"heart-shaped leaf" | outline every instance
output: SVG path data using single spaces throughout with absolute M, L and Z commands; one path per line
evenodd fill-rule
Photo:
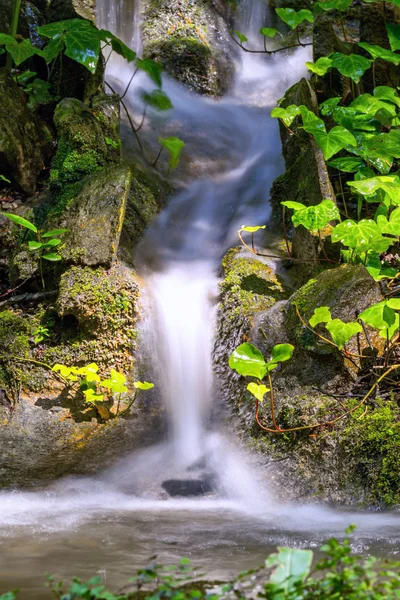
M 357 144 L 356 137 L 342 126 L 335 126 L 327 133 L 321 130 L 320 126 L 314 127 L 312 123 L 305 128 L 310 134 L 312 134 L 315 140 L 322 150 L 325 160 L 327 160 L 335 154 L 347 146 L 356 146 Z
M 331 335 L 333 341 L 338 347 L 341 351 L 345 345 L 352 337 L 358 333 L 362 332 L 362 326 L 358 323 L 355 322 L 345 323 L 339 319 L 334 319 L 326 324 L 326 328 Z
M 382 59 L 392 63 L 396 65 L 400 64 L 400 55 L 396 54 L 395 53 L 380 46 L 371 44 L 364 42 L 360 42 L 358 45 L 365 50 L 371 55 L 373 59 Z
M 357 172 L 361 168 L 366 165 L 365 164 L 362 159 L 358 157 L 341 157 L 330 160 L 328 163 L 328 165 L 337 169 L 344 172 L 353 173 Z
M 265 385 L 261 384 L 259 385 L 254 382 L 252 382 L 248 384 L 247 389 L 259 402 L 263 402 L 264 397 L 266 393 L 270 391 Z
M 364 73 L 372 64 L 372 60 L 367 59 L 359 55 L 353 54 L 348 55 L 341 53 L 335 53 L 330 56 L 332 63 L 332 67 L 336 68 L 342 75 L 350 78 L 358 84 Z
M 180 159 L 182 153 L 183 147 L 186 145 L 183 141 L 176 137 L 173 136 L 166 139 L 162 138 L 158 138 L 160 143 L 169 151 L 170 155 L 169 166 L 174 169 L 179 165 Z
M 231 355 L 229 361 L 229 367 L 238 373 L 243 376 L 253 376 L 260 380 L 263 379 L 267 371 L 267 365 L 261 352 L 253 345 L 249 343 L 244 343 L 237 347 Z
M 264 27 L 260 29 L 260 33 L 265 37 L 274 38 L 279 32 L 276 30 L 278 29 L 270 28 L 266 28 Z
M 330 311 L 329 307 L 323 306 L 325 307 L 320 307 L 315 309 L 313 314 L 309 321 L 310 326 L 313 327 L 321 323 L 327 323 L 333 320 Z
M 340 220 L 340 214 L 338 208 L 332 200 L 326 199 L 319 204 L 307 207 L 297 208 L 293 208 L 290 202 L 282 202 L 281 204 L 294 210 L 294 213 L 292 217 L 292 221 L 295 227 L 302 225 L 307 229 L 313 231 L 324 228 L 331 220 Z
M 136 65 L 143 71 L 147 73 L 147 74 L 158 87 L 162 87 L 162 76 L 163 66 L 159 63 L 148 58 L 144 59 L 136 58 Z
M 279 17 L 292 29 L 297 28 L 302 22 L 307 21 L 313 24 L 314 20 L 314 17 L 311 11 L 306 9 L 302 9 L 298 11 L 290 8 L 276 8 L 275 10 Z
M 295 118 L 296 116 L 300 114 L 300 110 L 298 106 L 294 105 L 290 105 L 286 108 L 277 107 L 273 109 L 271 113 L 271 117 L 281 119 L 286 126 L 289 127 Z
M 154 387 L 154 383 L 136 381 L 134 384 L 133 384 L 136 389 L 145 390 L 146 390 L 150 389 Z
M 311 62 L 306 62 L 306 66 L 309 70 L 318 75 L 321 76 L 325 75 L 332 65 L 332 60 L 328 57 L 320 57 L 315 63 Z M 340 99 L 339 97 L 338 101 L 339 103 Z

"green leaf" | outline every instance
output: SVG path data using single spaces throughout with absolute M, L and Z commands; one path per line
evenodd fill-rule
M 169 151 L 170 155 L 169 166 L 174 169 L 179 165 L 181 155 L 183 148 L 186 145 L 183 141 L 176 137 L 173 136 L 166 139 L 162 138 L 158 138 L 159 142 Z
M 91 388 L 84 390 L 83 393 L 85 397 L 85 401 L 88 403 L 103 402 L 105 397 L 104 394 L 96 394 L 96 392 Z
M 26 86 L 25 91 L 39 104 L 44 105 L 54 101 L 55 99 L 50 92 L 51 87 L 52 89 L 52 84 L 39 78 L 37 78 Z
M 309 321 L 310 326 L 313 327 L 321 323 L 326 323 L 331 322 L 332 318 L 329 307 L 323 306 L 325 307 L 320 307 L 315 309 L 313 314 Z
M 397 93 L 396 89 L 388 86 L 377 86 L 373 92 L 374 96 L 382 100 L 385 100 L 391 102 L 400 108 L 400 98 Z
M 344 172 L 350 173 L 354 173 L 364 166 L 366 165 L 361 158 L 355 157 L 339 157 L 328 161 L 328 165 L 337 169 Z
M 338 104 L 340 103 L 341 99 L 340 97 L 332 97 L 320 104 L 319 108 L 322 115 L 327 116 L 331 116 L 335 108 L 337 108 Z
M 5 181 L 6 183 L 10 183 L 10 180 L 5 177 L 5 176 L 0 174 L 0 179 L 1 181 Z
M 324 1 L 318 2 L 317 5 L 319 7 L 324 11 L 337 10 L 344 12 L 351 6 L 353 0 L 326 0 Z
M 38 232 L 38 231 L 35 225 L 30 222 L 22 217 L 18 215 L 2 212 L 4 213 L 0 213 L 1 214 L 9 219 L 15 223 L 36 233 Z
M 91 21 L 86 19 L 76 18 L 60 21 L 54 22 L 44 25 L 37 27 L 37 31 L 40 35 L 45 37 L 52 38 L 56 37 L 70 30 L 76 30 L 74 31 L 82 30 L 93 29 L 98 38 L 98 32 L 93 25 Z
M 29 240 L 28 245 L 30 251 L 34 251 L 39 249 L 44 245 L 40 242 L 36 241 L 30 241 Z
M 400 310 L 400 298 L 394 298 L 387 300 L 387 306 L 395 310 Z
M 17 83 L 22 86 L 25 86 L 28 82 L 28 81 L 37 76 L 37 73 L 32 71 L 26 70 L 28 71 L 24 71 L 21 73 L 17 74 L 15 78 Z
M 345 345 L 353 336 L 362 331 L 362 327 L 360 324 L 355 322 L 345 323 L 339 319 L 334 319 L 326 324 L 326 328 L 329 332 L 335 344 L 338 346 L 339 350 L 342 350 Z
M 279 33 L 276 29 L 272 28 L 266 28 L 264 27 L 260 29 L 260 33 L 265 37 L 273 38 L 274 37 Z
M 326 131 L 325 125 L 322 119 L 319 118 L 314 112 L 310 110 L 304 105 L 299 106 L 300 113 L 302 117 L 304 129 L 306 130 L 306 127 L 312 124 L 315 127 L 319 127 L 322 131 Z
M 229 362 L 229 367 L 238 373 L 243 376 L 253 376 L 260 380 L 263 379 L 267 371 L 267 365 L 260 351 L 253 345 L 249 343 L 244 343 L 237 347 L 230 357 Z
M 396 115 L 396 108 L 390 103 L 384 101 L 377 97 L 367 93 L 361 95 L 352 102 L 350 106 L 352 108 L 359 112 L 373 116 L 381 109 L 385 109 L 389 111 L 393 116 Z M 400 61 L 400 55 L 399 57 L 399 63 Z
M 322 150 L 325 160 L 327 160 L 344 148 L 349 145 L 356 146 L 357 142 L 354 136 L 348 130 L 341 126 L 335 126 L 327 133 L 321 130 L 319 124 L 315 128 L 311 122 L 305 129 L 307 132 L 312 134 L 315 140 Z
M 142 95 L 144 102 L 157 110 L 162 111 L 171 110 L 173 106 L 170 99 L 162 90 L 156 89 L 150 93 L 144 92 Z
M 136 58 L 136 65 L 143 71 L 147 73 L 147 74 L 158 87 L 161 87 L 162 83 L 162 76 L 163 66 L 159 63 L 152 60 L 148 58 L 144 59 Z
M 61 244 L 61 240 L 57 238 L 52 238 L 54 239 L 51 239 L 44 244 L 45 247 L 55 247 Z
M 395 129 L 391 129 L 389 132 L 377 135 L 372 137 L 369 141 L 367 150 L 369 154 L 374 151 L 382 154 L 386 154 L 391 157 L 400 158 L 400 130 Z
M 100 381 L 100 385 L 109 389 L 111 392 L 121 394 L 119 393 L 124 393 L 128 391 L 128 389 L 125 384 L 126 384 L 126 379 L 125 375 L 113 369 L 111 371 L 110 378 L 106 380 Z
M 253 233 L 256 232 L 261 229 L 265 229 L 267 227 L 265 226 L 245 226 L 243 225 L 240 230 L 240 231 L 244 231 Z
M 58 34 L 54 36 L 44 48 L 43 51 L 44 58 L 47 64 L 53 61 L 59 54 L 63 50 L 65 42 L 65 36 L 62 34 Z
M 374 59 L 382 59 L 392 63 L 396 65 L 400 64 L 400 55 L 396 54 L 393 52 L 379 46 L 363 42 L 361 42 L 357 45 L 367 51 L 372 57 Z
M 272 352 L 272 357 L 270 362 L 277 363 L 284 362 L 290 360 L 292 356 L 294 350 L 294 346 L 290 344 L 284 343 L 286 344 L 278 344 L 273 347 Z
M 389 234 L 395 236 L 400 236 L 400 207 L 398 207 L 390 214 L 389 221 L 386 216 L 382 215 L 378 215 L 376 219 L 379 229 L 382 234 Z
M 332 65 L 335 68 L 343 75 L 350 78 L 358 84 L 366 70 L 371 66 L 372 60 L 367 59 L 359 55 L 353 54 L 348 55 L 340 53 L 335 53 L 331 55 Z
M 390 23 L 386 25 L 386 28 L 389 40 L 390 46 L 392 51 L 400 50 L 400 25 L 391 23 Z
M 281 204 L 289 208 L 291 208 L 295 211 L 292 217 L 292 221 L 295 227 L 302 225 L 307 229 L 313 231 L 324 228 L 331 220 L 340 220 L 340 214 L 338 208 L 332 200 L 324 199 L 320 204 L 308 207 L 294 208 L 292 202 L 282 202 Z
M 361 313 L 360 313 L 358 318 L 362 320 L 367 324 L 379 330 L 387 330 L 396 323 L 396 314 L 393 308 L 389 307 L 387 301 L 382 301 L 370 307 Z
M 20 42 L 11 36 L 6 34 L 0 34 L 0 44 L 5 44 L 6 49 L 11 56 L 16 66 L 19 66 L 21 63 L 35 55 L 43 56 L 43 52 L 39 49 L 33 46 L 32 45 L 29 39 L 24 39 Z
M 290 8 L 276 8 L 275 10 L 279 17 L 292 29 L 297 28 L 302 22 L 307 21 L 313 24 L 314 20 L 314 17 L 311 11 L 306 9 L 302 9 L 298 11 Z
M 234 30 L 235 35 L 236 35 L 241 43 L 247 42 L 248 40 L 248 38 L 244 35 L 238 31 L 236 30 Z
M 56 262 L 62 260 L 62 258 L 59 254 L 55 253 L 45 253 L 47 254 L 43 254 L 42 257 L 44 259 L 52 262 Z
M 286 108 L 277 107 L 273 109 L 271 113 L 271 117 L 281 119 L 286 126 L 289 127 L 295 118 L 296 116 L 300 114 L 300 110 L 298 106 L 294 105 L 291 105 Z
M 277 554 L 270 555 L 265 564 L 267 568 L 276 567 L 270 576 L 269 583 L 275 585 L 281 594 L 274 594 L 277 600 L 283 600 L 284 598 L 297 597 L 296 590 L 299 588 L 299 584 L 309 575 L 313 557 L 313 552 L 309 550 L 286 548 L 279 547 Z
M 259 385 L 254 382 L 252 382 L 248 384 L 247 389 L 253 396 L 261 402 L 263 402 L 264 397 L 266 393 L 270 391 L 265 385 L 261 384 Z
M 390 238 L 383 238 L 376 222 L 372 220 L 364 219 L 358 222 L 351 220 L 347 220 L 340 223 L 332 230 L 331 238 L 333 243 L 340 242 L 344 245 L 354 249 L 358 253 L 373 250 L 380 252 L 385 252 L 392 242 Z
M 85 28 L 71 29 L 67 29 L 65 40 L 65 55 L 86 67 L 93 75 L 96 71 L 97 65 L 100 54 L 100 40 L 97 31 L 94 27 L 83 27 Z
M 332 60 L 327 57 L 320 57 L 315 63 L 311 62 L 305 62 L 307 68 L 314 73 L 320 76 L 325 75 L 332 65 Z M 341 101 L 338 97 L 337 102 Z M 329 99 L 332 100 L 337 100 L 335 99 Z
M 153 383 L 137 381 L 133 384 L 136 389 L 145 390 L 146 390 L 150 389 L 154 387 L 154 385 Z
M 48 238 L 60 235 L 67 232 L 69 230 L 67 229 L 61 228 L 63 229 L 57 229 L 51 230 L 45 233 L 41 234 L 41 237 L 44 238 Z
M 111 44 L 112 50 L 125 59 L 129 62 L 133 62 L 137 56 L 136 53 L 132 50 L 123 42 L 108 30 L 100 29 L 99 34 L 101 40 Z
M 357 181 L 348 182 L 348 185 L 357 192 L 368 198 L 370 196 L 374 195 L 378 190 L 382 190 L 388 197 L 393 205 L 400 205 L 400 179 L 394 175 L 383 175 L 370 178 Z

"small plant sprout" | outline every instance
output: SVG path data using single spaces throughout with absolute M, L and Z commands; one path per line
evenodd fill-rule
M 28 247 L 30 252 L 38 252 L 39 256 L 39 262 L 40 272 L 43 289 L 45 289 L 45 286 L 43 274 L 43 260 L 54 262 L 61 261 L 62 259 L 61 255 L 55 250 L 63 241 L 57 236 L 59 236 L 67 232 L 67 229 L 56 229 L 46 232 L 41 231 L 32 223 L 26 219 L 18 215 L 10 213 L 3 212 L 2 215 L 6 217 L 14 223 L 32 232 L 36 235 L 36 240 L 28 240 Z
M 81 392 L 85 398 L 85 402 L 95 407 L 102 418 L 107 419 L 120 416 L 128 412 L 136 400 L 141 391 L 148 390 L 154 387 L 152 383 L 137 381 L 133 383 L 135 391 L 124 410 L 120 410 L 122 395 L 129 392 L 126 376 L 112 368 L 108 379 L 102 379 L 99 373 L 99 366 L 95 363 L 91 363 L 83 367 L 70 367 L 60 364 L 55 364 L 52 370 L 59 373 L 70 387 L 74 388 L 74 392 Z M 115 412 L 111 412 L 106 408 L 100 405 L 105 402 L 111 402 L 113 407 L 116 399 L 117 401 Z
M 37 344 L 41 342 L 46 338 L 50 337 L 49 331 L 48 327 L 39 324 L 34 333 L 34 343 Z

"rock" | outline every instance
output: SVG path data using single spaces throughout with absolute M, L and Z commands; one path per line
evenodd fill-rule
M 1 173 L 11 179 L 24 193 L 33 194 L 36 188 L 36 179 L 44 167 L 52 149 L 52 136 L 47 126 L 30 112 L 26 104 L 25 96 L 12 79 L 9 73 L 4 69 L 0 69 L 0 103 L 2 108 L 0 115 L 0 157 Z
M 87 267 L 70 267 L 61 277 L 58 298 L 56 308 L 59 315 L 64 318 L 70 316 L 76 319 L 81 331 L 93 338 L 100 337 L 107 332 L 119 332 L 121 345 L 129 345 L 132 338 L 132 332 L 135 322 L 134 315 L 138 293 L 138 287 L 131 270 L 120 264 L 116 264 L 110 271 L 100 268 L 94 269 Z
M 167 480 L 163 482 L 161 487 L 172 497 L 183 496 L 183 497 L 198 496 L 203 496 L 214 491 L 214 488 L 212 478 L 204 479 L 191 479 L 181 480 L 177 479 Z
M 296 349 L 290 364 L 290 369 L 302 383 L 322 387 L 337 376 L 346 376 L 345 372 L 351 375 L 357 374 L 357 367 L 349 361 L 334 347 L 322 341 L 302 324 L 296 313 L 296 306 L 303 320 L 308 321 L 316 308 L 323 306 L 329 306 L 333 318 L 339 318 L 345 322 L 351 322 L 357 319 L 358 314 L 370 306 L 383 300 L 379 286 L 372 278 L 363 265 L 352 266 L 347 263 L 337 268 L 327 270 L 301 288 L 290 298 L 285 317 L 285 328 L 291 341 Z M 363 350 L 370 349 L 364 334 L 359 334 L 346 347 L 350 353 L 363 354 Z M 381 351 L 385 343 L 375 330 L 368 328 L 369 337 L 373 346 Z
M 190 3 L 185 3 L 179 0 L 145 0 L 142 4 L 142 30 L 143 56 L 161 62 L 168 73 L 174 78 L 199 93 L 217 96 L 226 92 L 233 78 L 232 45 L 230 41 L 228 28 L 224 20 L 212 6 L 203 0 L 196 0 Z
M 75 197 L 69 201 L 62 214 L 57 220 L 57 226 L 68 230 L 63 236 L 63 246 L 60 251 L 61 255 L 66 262 L 92 267 L 99 266 L 110 267 L 116 257 L 122 225 L 124 220 L 125 209 L 130 186 L 131 174 L 130 168 L 122 165 L 107 167 L 86 178 L 82 183 L 81 188 Z
M 84 19 L 95 21 L 95 0 L 50 0 L 48 11 L 49 22 L 71 19 L 80 17 Z

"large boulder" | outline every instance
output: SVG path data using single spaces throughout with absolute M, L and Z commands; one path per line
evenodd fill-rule
M 161 62 L 168 73 L 174 78 L 198 93 L 218 96 L 226 92 L 233 78 L 232 48 L 230 48 L 228 28 L 223 18 L 211 4 L 203 0 L 196 0 L 190 3 L 179 0 L 145 0 L 142 4 L 142 32 L 143 56 Z
M 12 180 L 25 194 L 33 194 L 36 189 L 37 177 L 44 168 L 52 149 L 52 136 L 46 124 L 31 113 L 27 106 L 25 96 L 19 87 L 15 84 L 8 71 L 0 68 L 0 102 L 1 106 L 0 117 L 0 172 Z
M 131 173 L 129 167 L 123 165 L 106 167 L 85 179 L 79 192 L 67 205 L 57 222 L 57 226 L 68 229 L 63 238 L 64 245 L 61 250 L 61 255 L 65 261 L 92 267 L 99 266 L 110 267 L 117 254 L 122 226 L 124 221 L 126 203 L 130 187 Z

